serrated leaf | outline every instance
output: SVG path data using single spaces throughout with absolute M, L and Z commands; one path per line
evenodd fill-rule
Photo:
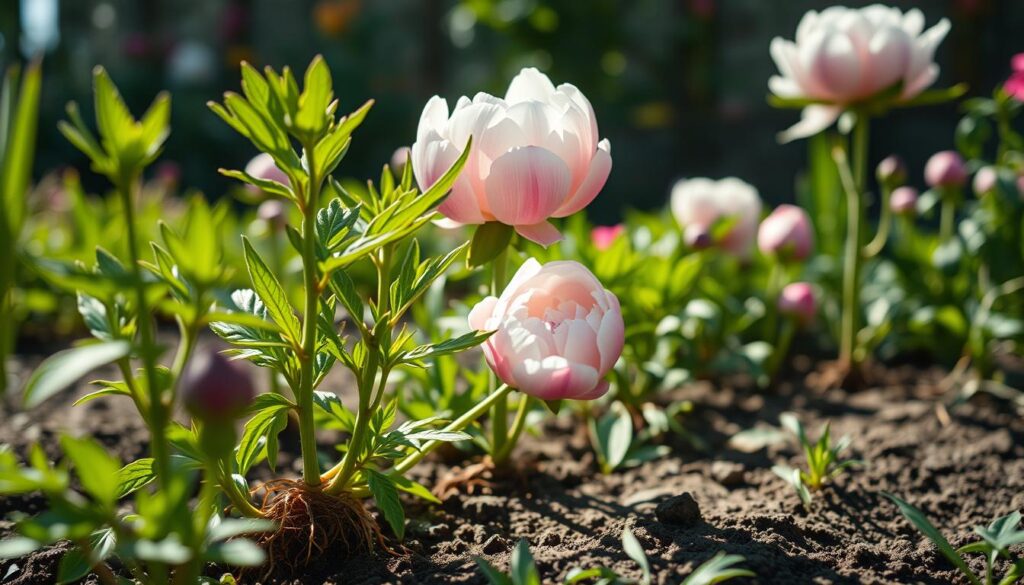
M 301 326 L 288 300 L 283 287 L 252 246 L 248 239 L 243 237 L 244 256 L 254 290 L 262 301 L 272 319 L 281 327 L 283 332 L 292 342 L 297 343 L 301 338 Z
M 363 470 L 366 476 L 368 486 L 380 510 L 400 541 L 404 539 L 405 521 L 405 514 L 398 496 L 398 490 L 391 478 L 374 470 L 368 468 Z

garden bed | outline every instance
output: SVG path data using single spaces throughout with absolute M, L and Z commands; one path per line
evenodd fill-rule
M 622 551 L 620 535 L 630 525 L 650 558 L 656 583 L 676 583 L 719 550 L 744 556 L 758 583 L 957 583 L 960 578 L 881 493 L 888 490 L 921 507 L 955 546 L 966 543 L 973 526 L 1024 507 L 1024 422 L 1006 406 L 980 398 L 947 412 L 940 407 L 942 371 L 910 365 L 872 371 L 873 385 L 857 393 L 812 390 L 815 372 L 797 372 L 768 392 L 698 383 L 679 389 L 670 398 L 692 400 L 696 408 L 682 422 L 708 445 L 704 451 L 676 438 L 669 456 L 610 476 L 599 474 L 583 430 L 566 418 L 552 420 L 541 439 L 526 437 L 516 449 L 521 473 L 466 494 L 446 498 L 442 506 L 423 506 L 410 500 L 410 522 L 404 549 L 343 563 L 327 558 L 301 575 L 280 583 L 485 583 L 472 558 L 479 555 L 502 567 L 519 538 L 527 538 L 545 583 L 559 580 L 575 567 L 607 566 L 627 576 L 639 577 L 639 569 Z M 129 400 L 106 397 L 72 409 L 72 401 L 88 389 L 84 383 L 33 412 L 3 416 L 0 439 L 20 449 L 37 440 L 56 458 L 58 431 L 89 432 L 125 461 L 145 454 L 146 433 Z M 790 441 L 772 443 L 751 453 L 731 447 L 727 440 L 738 431 L 758 426 L 777 425 L 779 413 L 795 410 L 813 435 L 829 419 L 836 435 L 852 435 L 851 455 L 866 462 L 864 467 L 846 474 L 815 497 L 811 514 L 804 511 L 795 492 L 769 469 L 775 463 L 803 464 Z M 0 562 L 0 584 L 52 583 L 60 555 L 48 550 L 26 559 Z M 693 495 L 702 519 L 680 525 L 664 522 L 671 513 L 656 514 L 658 505 L 685 492 Z M 0 516 L 41 511 L 42 499 L 0 498 Z M 432 458 L 412 473 L 428 485 L 452 472 L 448 466 Z M 290 461 L 299 445 L 286 433 L 282 435 L 282 460 Z M 684 505 L 673 512 L 680 522 L 694 512 Z M 0 536 L 8 532 L 12 523 L 0 522 Z

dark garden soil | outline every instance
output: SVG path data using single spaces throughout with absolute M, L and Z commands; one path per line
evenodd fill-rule
M 698 383 L 681 389 L 671 398 L 692 400 L 696 408 L 683 420 L 689 430 L 707 443 L 704 451 L 679 438 L 668 457 L 608 476 L 599 474 L 582 428 L 563 417 L 548 424 L 541 438 L 525 437 L 517 450 L 523 473 L 468 494 L 448 497 L 440 507 L 408 502 L 411 520 L 403 551 L 348 560 L 323 558 L 304 575 L 273 583 L 484 583 L 472 558 L 481 555 L 502 568 L 519 538 L 528 539 L 545 583 L 559 582 L 574 567 L 608 566 L 626 576 L 640 577 L 639 569 L 622 553 L 620 534 L 629 525 L 649 555 L 657 584 L 675 584 L 719 550 L 744 556 L 758 583 L 960 583 L 946 563 L 880 493 L 890 490 L 922 508 L 957 547 L 968 541 L 973 526 L 1024 507 L 1024 420 L 1005 404 L 981 398 L 947 411 L 940 407 L 942 371 L 912 366 L 873 369 L 868 387 L 856 393 L 810 390 L 817 374 L 808 366 L 771 391 Z M 84 384 L 30 413 L 0 413 L 0 440 L 21 449 L 38 440 L 56 457 L 55 438 L 59 430 L 91 433 L 125 460 L 145 453 L 145 433 L 129 402 L 107 397 L 73 409 L 70 402 L 88 388 Z M 742 429 L 777 424 L 779 413 L 796 410 L 814 437 L 820 424 L 830 419 L 836 436 L 848 433 L 853 437 L 851 455 L 867 463 L 816 495 L 812 514 L 803 510 L 794 491 L 769 470 L 774 463 L 801 464 L 792 442 L 773 443 L 751 452 L 752 445 L 732 446 L 727 439 Z M 60 552 L 49 551 L 14 561 L 0 562 L 0 584 L 51 584 Z M 0 499 L 0 519 L 17 512 L 38 512 L 41 501 L 35 498 Z M 422 463 L 415 475 L 429 486 L 453 470 L 437 460 Z M 0 534 L 9 532 L 11 521 L 0 521 Z

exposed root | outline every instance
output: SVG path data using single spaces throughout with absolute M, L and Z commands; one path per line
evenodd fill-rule
M 266 518 L 278 524 L 277 530 L 266 533 L 259 538 L 258 543 L 267 553 L 267 563 L 258 569 L 264 580 L 275 574 L 295 574 L 297 570 L 308 566 L 321 557 L 334 560 L 353 557 L 371 550 L 375 544 L 388 549 L 377 523 L 363 505 L 361 500 L 346 493 L 335 495 L 325 493 L 318 487 L 311 487 L 301 481 L 278 479 L 266 483 L 252 491 L 263 491 L 261 510 Z
M 469 495 L 478 494 L 492 494 L 501 482 L 517 483 L 521 489 L 526 489 L 528 476 L 537 471 L 536 461 L 519 459 L 508 460 L 505 465 L 496 465 L 490 455 L 486 455 L 480 460 L 463 467 L 455 467 L 446 474 L 438 479 L 432 491 L 436 497 L 442 500 L 461 494 Z

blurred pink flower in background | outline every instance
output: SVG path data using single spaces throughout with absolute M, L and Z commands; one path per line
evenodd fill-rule
M 619 236 L 625 232 L 625 227 L 622 223 L 611 226 L 595 226 L 591 231 L 591 240 L 595 247 L 600 251 L 608 249 Z
M 1018 53 L 1011 60 L 1011 64 L 1012 72 L 1008 80 L 1004 83 L 1003 90 L 1012 97 L 1019 101 L 1024 101 L 1024 53 Z
M 968 172 L 966 164 L 962 156 L 955 151 L 948 150 L 936 153 L 930 157 L 926 164 L 924 176 L 927 184 L 934 188 L 943 188 L 958 187 L 964 185 L 968 178 Z
M 469 136 L 473 137 L 472 151 L 450 195 L 437 209 L 449 219 L 462 224 L 479 224 L 494 221 L 513 226 L 521 236 L 543 245 L 550 245 L 563 237 L 548 219 L 568 216 L 587 207 L 604 185 L 611 169 L 610 142 L 599 139 L 597 122 L 590 102 L 575 86 L 566 83 L 555 87 L 546 75 L 533 68 L 525 68 L 512 81 L 503 99 L 479 92 L 472 100 L 462 96 L 450 113 L 446 99 L 435 96 L 428 101 L 422 113 L 412 154 L 417 181 L 424 191 L 435 183 L 460 156 Z
M 624 324 L 618 299 L 600 283 L 588 269 L 575 261 L 554 261 L 543 265 L 531 258 L 523 264 L 499 297 L 487 296 L 471 310 L 468 319 L 470 327 L 482 331 L 496 331 L 482 346 L 489 365 L 503 382 L 522 392 L 545 400 L 568 399 L 594 399 L 606 393 L 609 385 L 603 378 L 611 370 L 621 353 L 624 342 Z
M 915 8 L 903 13 L 900 9 L 877 4 L 857 9 L 835 6 L 821 11 L 809 10 L 797 26 L 795 42 L 776 37 L 771 41 L 770 52 L 781 74 L 769 78 L 769 88 L 778 98 L 818 100 L 825 103 L 804 106 L 801 121 L 780 135 L 780 140 L 787 141 L 814 135 L 831 125 L 848 105 L 871 98 L 901 82 L 903 86 L 894 100 L 903 101 L 913 98 L 931 85 L 938 77 L 939 67 L 934 61 L 934 51 L 950 29 L 950 22 L 945 18 L 928 30 L 924 30 L 925 19 L 921 11 Z
M 889 203 L 891 212 L 900 215 L 908 215 L 916 213 L 916 207 L 918 196 L 918 191 L 914 187 L 908 186 L 902 186 L 897 188 L 891 193 Z
M 813 321 L 817 310 L 817 302 L 813 287 L 807 282 L 794 282 L 784 287 L 777 301 L 777 308 L 781 314 L 795 319 L 800 323 L 805 325 Z
M 270 154 L 264 153 L 260 153 L 249 161 L 245 168 L 245 173 L 259 179 L 269 180 L 274 181 L 286 186 L 290 186 L 290 181 L 287 175 L 283 171 L 279 169 Z
M 972 185 L 973 190 L 976 196 L 980 197 L 993 191 L 997 188 L 999 176 L 996 168 L 992 166 L 985 166 L 977 171 L 974 177 Z
M 683 231 L 684 239 L 688 245 L 698 249 L 714 245 L 742 258 L 749 258 L 757 233 L 761 210 L 761 201 L 757 191 L 753 186 L 737 178 L 730 177 L 715 181 L 707 178 L 680 179 L 673 187 L 670 198 L 671 211 Z M 721 234 L 715 227 L 720 222 L 729 222 L 730 226 Z
M 802 208 L 788 204 L 782 204 L 761 222 L 758 233 L 758 247 L 764 255 L 776 255 L 783 261 L 802 261 L 812 254 L 814 240 L 813 228 L 809 216 Z

